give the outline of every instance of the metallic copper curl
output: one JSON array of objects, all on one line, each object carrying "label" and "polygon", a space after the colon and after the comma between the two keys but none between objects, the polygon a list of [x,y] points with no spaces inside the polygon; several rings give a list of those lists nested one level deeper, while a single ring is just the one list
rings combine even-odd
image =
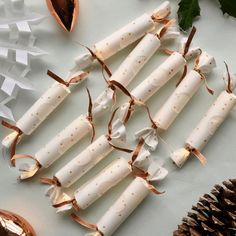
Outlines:
[{"label": "metallic copper curl", "polygon": [[[2,236],[6,235],[4,236],[36,236],[36,234],[34,230],[30,224],[22,217],[14,213],[4,210],[0,210],[0,235]],[[18,232],[16,231],[18,228]]]},{"label": "metallic copper curl", "polygon": [[[199,59],[202,53],[202,51],[203,50],[199,49],[199,53],[195,61],[195,63],[194,70],[198,72],[201,76],[201,77],[205,82],[205,86],[208,92],[212,95],[214,94],[214,91],[211,89],[209,87],[207,83],[206,78],[202,72],[198,69],[197,68],[198,62],[199,64]],[[188,37],[187,41],[185,45],[183,54],[182,54],[184,58],[185,58],[188,52],[192,41],[196,32],[196,28],[194,27],[193,27]],[[181,76],[176,85],[176,87],[180,84],[185,77],[187,73],[188,69],[186,64],[184,67],[184,68],[183,72]],[[167,49],[165,49],[164,52],[169,55],[171,55],[174,51]]]},{"label": "metallic copper curl", "polygon": [[[41,183],[47,185],[53,186],[62,187],[61,183],[60,182],[56,176],[51,177],[53,178],[43,177],[41,177],[40,180]],[[69,200],[68,200],[58,203],[51,205],[55,208],[59,208],[64,206],[67,205],[71,204],[73,208],[77,211],[81,210],[80,209],[79,205],[78,204],[74,198]]]},{"label": "metallic copper curl", "polygon": [[[192,30],[191,30],[185,45],[184,50],[182,54],[183,57],[185,58],[189,50],[191,44],[196,32],[196,27],[194,26],[193,25]],[[186,75],[187,73],[187,69],[188,71],[187,65],[185,65],[184,68],[183,72],[176,85],[176,87],[179,85]],[[168,55],[172,55],[170,54],[174,53],[174,51],[169,49],[164,49],[164,52]]]},{"label": "metallic copper curl", "polygon": [[132,149],[128,149],[123,147],[119,147],[113,144],[112,141],[112,123],[114,119],[115,115],[119,108],[119,107],[114,110],[108,123],[108,129],[106,137],[108,142],[110,143],[108,144],[114,148],[114,149],[128,153],[132,153],[133,151]]},{"label": "metallic copper curl", "polygon": [[[21,129],[16,126],[9,123],[5,121],[2,121],[1,124],[5,127],[14,131],[18,133],[17,134],[12,143],[10,147],[10,163],[14,168],[15,166],[15,159],[17,159],[12,157],[15,157],[17,144],[19,140],[24,133]],[[88,73],[89,72],[83,72],[80,74],[71,78],[67,81],[63,79],[57,75],[53,72],[49,70],[47,71],[47,75],[59,83],[68,87],[71,85],[81,82]],[[35,158],[30,158],[33,159]]]},{"label": "metallic copper curl", "polygon": [[162,17],[158,16],[159,17],[155,16],[155,14],[151,16],[151,19],[156,23],[166,24],[166,23],[170,20],[166,19],[171,13],[169,12],[168,11],[166,15]]},{"label": "metallic copper curl", "polygon": [[151,181],[148,180],[149,174],[148,172],[142,170],[142,169],[135,166],[134,163],[138,156],[144,145],[145,141],[143,138],[141,138],[138,143],[135,149],[131,158],[131,161],[129,161],[130,167],[131,165],[132,172],[134,176],[142,178],[147,182],[149,190],[157,195],[162,194],[165,192],[161,192],[156,189],[152,184]]},{"label": "metallic copper curl", "polygon": [[231,88],[231,78],[229,70],[229,68],[226,62],[224,62],[226,69],[228,78],[226,92],[230,93],[234,93],[233,92]]},{"label": "metallic copper curl", "polygon": [[18,133],[17,134],[12,143],[10,147],[10,163],[14,168],[15,166],[15,159],[14,161],[13,157],[16,153],[16,148],[18,141],[23,133],[19,128],[3,120],[2,120],[1,124],[5,127],[14,131]]},{"label": "metallic copper curl", "polygon": [[195,156],[200,162],[204,167],[206,165],[207,161],[206,157],[202,154],[200,150],[189,145],[187,145],[186,144],[185,149]]},{"label": "metallic copper curl", "polygon": [[205,76],[201,71],[200,69],[197,69],[197,67],[199,63],[199,59],[202,53],[202,51],[200,48],[200,52],[195,61],[194,70],[200,74],[202,80],[204,80],[205,86],[207,90],[209,93],[209,94],[213,95],[214,94],[214,90],[213,90],[210,88],[209,87],[207,83],[207,80]]}]

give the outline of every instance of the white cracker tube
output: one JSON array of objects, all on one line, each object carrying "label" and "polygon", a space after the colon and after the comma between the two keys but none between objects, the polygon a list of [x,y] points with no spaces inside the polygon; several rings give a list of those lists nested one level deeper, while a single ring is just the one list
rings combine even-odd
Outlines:
[{"label": "white cracker tube", "polygon": [[137,207],[142,201],[146,198],[150,191],[149,189],[146,181],[139,177],[136,177],[126,189],[118,199],[109,209],[97,223],[97,227],[100,232],[105,236],[109,236],[113,234],[115,231],[125,220]]},{"label": "white cracker tube", "polygon": [[236,103],[236,97],[234,94],[223,91],[216,100],[210,108],[204,117],[190,135],[187,139],[186,142],[188,144],[192,147],[197,149],[202,150],[203,148],[226,118],[235,105]]},{"label": "white cracker tube", "polygon": [[[107,59],[118,52],[134,42],[144,36],[145,34],[154,30],[157,24],[153,19],[165,19],[170,13],[170,3],[167,1],[162,4],[150,14],[145,13],[141,16],[128,24],[122,28],[94,45],[92,49],[95,54],[102,60],[106,60]],[[84,54],[76,58],[76,66],[71,70],[74,71],[79,70],[88,67],[94,61],[93,57],[89,54]]]},{"label": "white cracker tube", "polygon": [[81,115],[68,126],[64,129],[58,134],[47,144],[40,150],[35,154],[35,159],[40,163],[43,168],[47,168],[61,156],[70,148],[87,134],[92,131],[92,127],[90,123],[84,115]]},{"label": "white cracker tube", "polygon": [[[156,35],[152,34],[147,34],[134,49],[123,62],[120,66],[114,73],[109,80],[115,80],[121,84],[125,87],[129,85],[129,84],[152,56],[160,46],[160,41]],[[94,115],[98,116],[102,114],[110,108],[112,104],[112,98],[113,92],[109,87],[95,100],[94,105]]]},{"label": "white cracker tube", "polygon": [[203,82],[203,80],[198,72],[191,70],[179,85],[157,113],[155,114],[153,119],[157,124],[158,128],[159,128],[163,130],[167,130],[174,121],[178,115],[189,101],[199,88]]},{"label": "white cracker tube", "polygon": [[156,35],[149,33],[138,43],[138,44],[135,48],[128,56],[123,62],[118,69],[111,78],[112,79],[117,81],[122,84],[122,85],[127,86],[131,81],[143,67],[146,63],[154,54],[160,46],[161,45],[160,41]]},{"label": "white cracker tube", "polygon": [[55,174],[55,176],[61,184],[62,187],[66,187],[67,188],[70,186],[80,178],[87,172],[92,168],[106,156],[113,150],[113,148],[109,143],[107,139],[106,135],[102,135],[96,140],[92,143],[82,152],[71,161],[69,162],[61,169]]},{"label": "white cracker tube", "polygon": [[[57,82],[55,82],[50,87],[32,106],[16,123],[16,127],[17,127],[24,133],[22,134],[28,135],[32,134],[43,121],[62,103],[67,97],[71,92],[69,87]],[[2,141],[3,146],[7,147],[9,148],[15,138],[18,132],[14,132],[10,134]],[[86,75],[86,73],[83,74]]]},{"label": "white cracker tube", "polygon": [[176,52],[175,52],[167,58],[159,67],[155,70],[142,82],[134,89],[130,93],[137,99],[143,102],[145,102],[162,87],[173,77],[181,70],[183,69],[184,65],[186,65],[186,61],[184,57],[180,53]]},{"label": "white cracker tube", "polygon": [[81,209],[85,209],[93,203],[110,189],[116,185],[128,175],[132,172],[130,165],[125,158],[119,158],[115,160],[109,165],[90,181],[86,183],[76,191],[74,195],[76,201],[78,205]]},{"label": "white cracker tube", "polygon": [[[201,151],[213,135],[229,114],[231,110],[232,110],[236,103],[236,97],[234,94],[223,91],[221,93],[213,104],[196,127],[189,136],[186,141],[186,146],[197,149]],[[178,167],[182,167],[182,165],[186,162],[189,157],[190,153],[188,149],[182,148],[175,151],[171,154],[171,158]]]}]

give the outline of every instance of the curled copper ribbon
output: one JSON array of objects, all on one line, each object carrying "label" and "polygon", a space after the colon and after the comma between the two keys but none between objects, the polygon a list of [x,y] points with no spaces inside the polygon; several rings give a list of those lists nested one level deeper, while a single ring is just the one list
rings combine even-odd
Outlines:
[{"label": "curled copper ribbon", "polygon": [[168,12],[165,16],[161,17],[157,17],[154,15],[151,16],[151,19],[156,23],[166,24],[169,20],[167,19],[166,18],[172,13]]},{"label": "curled copper ribbon", "polygon": [[55,208],[59,208],[67,205],[72,204],[73,209],[77,210],[75,211],[80,211],[80,208],[78,204],[75,199],[71,199],[71,200],[64,201],[56,204],[51,205]]},{"label": "curled copper ribbon", "polygon": [[230,75],[228,66],[226,62],[224,62],[226,69],[228,78],[226,91],[229,93],[233,93],[232,89],[231,88],[231,76]]},{"label": "curled copper ribbon", "polygon": [[197,149],[192,147],[189,145],[185,148],[189,151],[189,152],[193,154],[200,162],[201,164],[205,166],[207,162],[207,160],[205,156],[200,152],[201,151]]},{"label": "curled copper ribbon", "polygon": [[61,184],[57,177],[53,176],[53,178],[41,177],[40,180],[41,183],[47,185],[54,185],[60,187],[61,187]]},{"label": "curled copper ribbon", "polygon": [[163,192],[161,192],[156,189],[151,183],[152,182],[148,180],[149,173],[144,171],[141,169],[133,165],[134,162],[137,158],[141,150],[142,149],[145,142],[146,141],[142,138],[141,138],[136,147],[134,151],[130,162],[129,163],[131,167],[132,171],[133,174],[138,177],[142,178],[146,181],[148,185],[148,189],[152,192],[158,195],[161,194],[165,193]]},{"label": "curled copper ribbon", "polygon": [[120,147],[113,145],[111,141],[112,141],[112,136],[111,138],[112,132],[112,123],[116,113],[118,111],[119,107],[114,110],[108,123],[108,134],[106,136],[110,146],[111,146],[115,149],[121,151],[129,153],[132,153],[133,151],[133,150],[121,147]]},{"label": "curled copper ribbon", "polygon": [[88,111],[87,119],[89,122],[92,128],[92,136],[91,141],[92,143],[95,137],[95,127],[93,121],[93,116],[92,112],[93,106],[92,100],[90,92],[88,88],[86,88],[88,95],[89,100]]},{"label": "curled copper ribbon", "polygon": [[108,76],[111,77],[112,75],[112,73],[108,66],[106,65],[104,61],[99,58],[90,48],[78,42],[78,44],[87,49],[94,59],[96,59],[101,66],[102,67],[102,71],[105,70]]},{"label": "curled copper ribbon", "polygon": [[[52,178],[45,177],[41,177],[40,180],[41,183],[46,185],[50,185],[59,187],[63,187],[62,186],[60,182],[57,177],[53,176]],[[62,207],[66,205],[72,204],[73,208],[77,211],[81,210],[80,209],[80,208],[75,199],[73,198],[74,199],[64,201],[56,204],[51,205],[55,208],[58,208]]]},{"label": "curled copper ribbon", "polygon": [[10,162],[13,167],[15,167],[15,160],[13,159],[13,155],[14,156],[16,152],[16,148],[18,141],[20,137],[23,133],[19,128],[5,121],[2,121],[2,125],[7,128],[14,130],[14,131],[18,133],[17,134],[12,143],[10,149]]},{"label": "curled copper ribbon", "polygon": [[210,88],[209,87],[207,83],[207,81],[205,75],[200,71],[202,70],[197,69],[198,63],[199,65],[199,60],[202,53],[202,51],[200,48],[200,52],[198,56],[195,61],[195,63],[194,70],[200,74],[202,80],[204,80],[205,86],[208,92],[212,95],[214,94],[214,91]]},{"label": "curled copper ribbon", "polygon": [[124,123],[126,124],[129,120],[133,111],[134,111],[134,106],[137,105],[143,107],[146,111],[148,115],[148,117],[152,125],[152,128],[156,129],[158,128],[156,123],[155,122],[152,118],[151,113],[149,108],[145,103],[138,100],[131,95],[130,96],[131,98],[129,102],[129,106],[128,111],[124,119]]},{"label": "curled copper ribbon", "polygon": [[177,80],[176,87],[178,87],[179,85],[185,77],[187,74],[187,69],[188,71],[187,65],[184,65],[184,69],[182,74],[178,81]]},{"label": "curled copper ribbon", "polygon": [[192,28],[192,30],[191,30],[186,43],[184,49],[183,56],[185,57],[188,52],[193,39],[196,32],[196,28],[194,25]]},{"label": "curled copper ribbon", "polygon": [[48,77],[49,76],[59,83],[60,83],[66,86],[67,87],[68,87],[72,84],[78,83],[78,82],[82,81],[84,77],[89,73],[85,72],[84,72],[79,75],[73,77],[68,81],[66,81],[60,77],[50,70],[48,70],[47,73]]},{"label": "curled copper ribbon", "polygon": [[[196,32],[196,28],[197,27],[193,26],[191,31],[188,37],[185,45],[183,54],[182,54],[184,58],[185,58],[188,52],[193,39]],[[183,72],[181,76],[176,85],[176,87],[178,86],[185,77],[187,73],[188,67],[187,69],[187,65],[185,65],[184,68]]]},{"label": "curled copper ribbon", "polygon": [[71,216],[72,219],[81,225],[89,229],[94,230],[100,233],[101,236],[105,236],[104,235],[98,228],[96,224],[89,223],[89,222],[83,219],[79,216],[74,213],[72,213]]},{"label": "curled copper ribbon", "polygon": [[[42,166],[37,159],[30,155],[26,154],[15,154],[12,158],[12,159],[14,162],[19,159],[23,159],[27,158],[32,160],[36,162],[36,169],[34,171],[22,169],[21,167],[20,171],[22,171],[30,173],[28,177],[27,178],[33,177],[38,171],[41,167],[42,169]],[[22,180],[22,178],[19,179]]]},{"label": "curled copper ribbon", "polygon": [[160,40],[162,38],[167,31],[170,26],[174,23],[175,23],[175,19],[170,19],[172,20],[168,20],[166,21],[164,26],[160,29],[159,33],[156,34],[156,35]]}]

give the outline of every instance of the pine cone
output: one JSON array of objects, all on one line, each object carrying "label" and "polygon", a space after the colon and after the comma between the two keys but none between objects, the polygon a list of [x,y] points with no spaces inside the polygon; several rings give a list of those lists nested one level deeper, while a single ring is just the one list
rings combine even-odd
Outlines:
[{"label": "pine cone", "polygon": [[199,202],[194,206],[192,208],[193,211],[188,213],[188,216],[182,219],[182,224],[178,226],[178,230],[173,233],[174,236],[235,236],[236,234],[236,179],[229,179],[231,180],[224,181],[222,186],[216,184],[210,194],[206,194],[199,198]]}]

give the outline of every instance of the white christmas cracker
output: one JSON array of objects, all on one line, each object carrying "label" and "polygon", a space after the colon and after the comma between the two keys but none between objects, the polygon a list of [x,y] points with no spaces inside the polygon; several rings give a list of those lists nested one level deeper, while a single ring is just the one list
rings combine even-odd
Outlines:
[{"label": "white christmas cracker", "polygon": [[[205,52],[202,52],[198,59],[194,69],[189,72],[178,86],[173,93],[156,114],[155,114],[153,119],[158,129],[163,130],[167,130],[192,97],[197,91],[204,82],[205,78],[202,73],[209,73],[215,66],[215,62],[214,58]],[[150,128],[145,128],[137,132],[136,135],[138,138],[143,137],[151,150],[155,150],[158,143],[157,134],[157,130],[155,126]]]},{"label": "white christmas cracker", "polygon": [[[134,42],[144,36],[145,34],[154,30],[158,23],[166,19],[170,13],[170,3],[167,1],[162,4],[150,14],[146,13],[141,16],[128,24],[119,30],[97,43],[92,47],[92,50],[95,55],[102,60],[106,60],[107,59],[118,52]],[[95,58],[89,54],[84,54],[76,58],[76,65],[71,71],[72,74],[77,71],[87,67],[92,64]]]},{"label": "white christmas cracker", "polygon": [[[78,209],[84,210],[101,197],[109,190],[116,185],[128,175],[132,172],[132,168],[128,162],[125,158],[118,158],[113,161],[97,175],[89,181],[76,190],[74,194],[74,198],[70,203],[58,208],[57,212],[68,210],[72,208],[75,203]],[[71,200],[71,198],[65,194],[56,199],[54,195],[55,202],[61,202]],[[54,207],[58,207],[55,204]]]},{"label": "white christmas cracker", "polygon": [[141,203],[153,189],[153,187],[150,183],[154,181],[159,181],[165,178],[168,173],[167,170],[161,167],[155,163],[155,164],[151,166],[148,170],[149,176],[145,179],[140,177],[136,177],[116,201],[109,209],[100,219],[92,228],[96,230],[96,232],[86,234],[86,236],[108,236],[112,235],[115,231]]},{"label": "white christmas cracker", "polygon": [[[166,29],[165,33],[159,37],[158,33],[154,34],[148,33],[139,43],[128,56],[110,78],[110,81],[117,81],[125,87],[127,87],[134,78],[143,67],[154,54],[161,45],[161,41],[168,39],[173,39],[177,37],[179,33],[175,28],[170,26],[174,23],[174,20],[171,20],[159,30],[159,33],[162,29]],[[111,108],[112,104],[113,97],[114,91],[109,87],[94,101],[94,110],[93,112],[94,116],[98,116],[102,114]]]},{"label": "white christmas cracker", "polygon": [[200,152],[215,133],[216,131],[226,118],[235,105],[236,103],[236,96],[232,93],[226,92],[228,91],[223,91],[218,97],[198,124],[195,129],[194,129],[186,140],[186,146],[171,153],[171,158],[178,167],[182,167],[182,166],[188,159],[191,153],[197,150],[199,154]]},{"label": "white christmas cracker", "polygon": [[[57,82],[55,82],[31,107],[16,123],[15,127],[19,129],[19,131],[15,131],[3,139],[2,143],[4,147],[10,147],[20,131],[21,137],[24,135],[28,135],[32,134],[45,119],[62,103],[71,92],[69,86],[73,85],[73,83],[67,85]],[[86,78],[88,74],[84,72],[79,72],[76,77],[81,81]]]}]

